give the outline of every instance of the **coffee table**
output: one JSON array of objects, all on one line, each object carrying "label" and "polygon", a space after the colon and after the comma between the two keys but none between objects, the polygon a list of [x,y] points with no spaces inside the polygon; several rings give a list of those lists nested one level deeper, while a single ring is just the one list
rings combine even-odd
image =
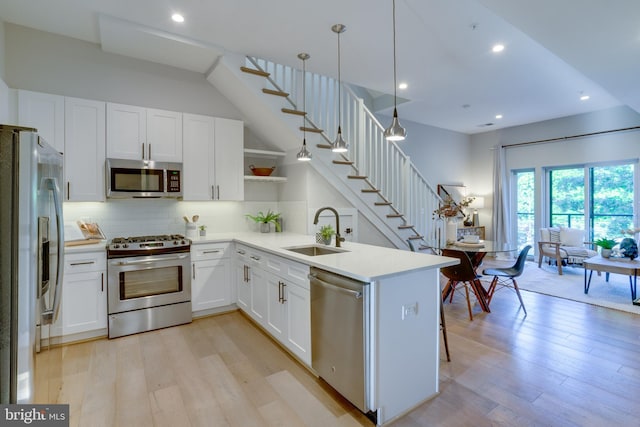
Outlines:
[{"label": "coffee table", "polygon": [[[631,297],[633,304],[640,305],[640,299],[636,298],[637,281],[637,277],[640,272],[640,260],[631,260],[628,258],[603,258],[599,255],[584,260],[584,294],[588,293],[589,288],[593,271],[603,272],[607,273],[607,279],[609,273],[623,274],[629,276],[629,281],[631,293]],[[590,270],[589,274],[587,279],[587,270]]]}]

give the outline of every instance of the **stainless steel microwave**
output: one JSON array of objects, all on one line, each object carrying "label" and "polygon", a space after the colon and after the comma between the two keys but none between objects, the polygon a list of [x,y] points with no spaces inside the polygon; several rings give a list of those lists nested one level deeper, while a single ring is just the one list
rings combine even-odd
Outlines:
[{"label": "stainless steel microwave", "polygon": [[107,159],[106,168],[107,198],[182,198],[182,163],[176,163],[119,159]]}]

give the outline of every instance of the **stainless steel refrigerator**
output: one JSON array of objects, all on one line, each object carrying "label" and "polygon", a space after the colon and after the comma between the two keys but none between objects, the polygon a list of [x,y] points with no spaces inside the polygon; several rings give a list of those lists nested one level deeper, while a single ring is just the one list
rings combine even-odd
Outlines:
[{"label": "stainless steel refrigerator", "polygon": [[63,156],[40,138],[34,129],[0,124],[0,403],[34,403],[35,355],[40,349],[41,335],[56,319],[60,303],[64,252],[63,224],[61,188],[63,177]]}]

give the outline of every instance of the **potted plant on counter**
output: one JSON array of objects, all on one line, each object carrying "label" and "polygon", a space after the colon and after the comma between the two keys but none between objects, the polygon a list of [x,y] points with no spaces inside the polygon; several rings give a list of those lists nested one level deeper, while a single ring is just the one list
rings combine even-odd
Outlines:
[{"label": "potted plant on counter", "polygon": [[604,238],[600,238],[595,241],[595,245],[600,247],[602,249],[600,250],[602,258],[608,258],[610,257],[612,248],[616,245],[616,241],[612,239]]},{"label": "potted plant on counter", "polygon": [[280,217],[281,213],[275,213],[270,210],[268,210],[266,214],[261,211],[256,215],[245,214],[245,216],[255,222],[260,224],[260,232],[266,233],[270,232],[270,227],[271,223],[275,224],[276,231],[280,232],[280,225],[278,221]]},{"label": "potted plant on counter", "polygon": [[332,226],[330,225],[322,225],[318,233],[322,241],[325,245],[330,245],[331,243],[332,236],[336,234],[336,233]]}]

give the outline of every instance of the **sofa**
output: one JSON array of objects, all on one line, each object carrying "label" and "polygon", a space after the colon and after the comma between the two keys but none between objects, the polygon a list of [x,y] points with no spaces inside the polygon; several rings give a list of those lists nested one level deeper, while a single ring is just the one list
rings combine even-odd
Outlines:
[{"label": "sofa", "polygon": [[597,255],[596,251],[588,247],[588,243],[584,242],[585,231],[580,229],[561,227],[540,228],[540,239],[538,242],[538,267],[541,268],[543,258],[547,258],[550,264],[554,261],[557,266],[558,274],[562,275],[562,269],[563,265],[582,265],[584,259]]}]

